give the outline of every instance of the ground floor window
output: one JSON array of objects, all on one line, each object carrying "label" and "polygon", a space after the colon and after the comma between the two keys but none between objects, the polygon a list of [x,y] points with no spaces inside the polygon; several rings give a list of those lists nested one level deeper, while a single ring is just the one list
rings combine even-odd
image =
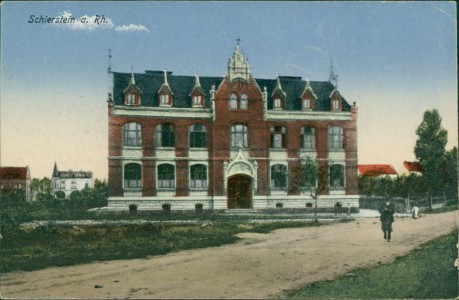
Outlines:
[{"label": "ground floor window", "polygon": [[142,186],[141,165],[137,163],[129,163],[124,166],[124,187],[127,188],[138,188],[142,187]]},{"label": "ground floor window", "polygon": [[196,164],[198,165],[192,165],[190,168],[190,187],[193,188],[206,188],[207,186],[207,168],[206,166],[201,164]]},{"label": "ground floor window", "polygon": [[287,167],[283,165],[278,164],[271,167],[271,189],[276,190],[281,190],[286,189],[287,185]]},{"label": "ground floor window", "polygon": [[175,188],[175,167],[171,164],[163,164],[158,166],[158,188]]},{"label": "ground floor window", "polygon": [[330,166],[330,187],[336,189],[340,189],[344,188],[344,166],[342,165],[335,164]]}]

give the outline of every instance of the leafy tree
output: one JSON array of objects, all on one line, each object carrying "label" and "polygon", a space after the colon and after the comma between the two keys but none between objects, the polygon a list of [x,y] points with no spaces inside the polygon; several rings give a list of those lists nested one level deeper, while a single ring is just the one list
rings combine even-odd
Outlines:
[{"label": "leafy tree", "polygon": [[423,174],[425,176],[430,209],[431,207],[431,198],[433,194],[439,191],[442,185],[443,177],[444,173],[443,170],[445,155],[445,146],[447,142],[447,131],[441,127],[441,122],[442,120],[437,110],[433,109],[434,110],[427,110],[424,114],[423,119],[416,131],[418,138],[414,150],[417,159],[421,165]]}]

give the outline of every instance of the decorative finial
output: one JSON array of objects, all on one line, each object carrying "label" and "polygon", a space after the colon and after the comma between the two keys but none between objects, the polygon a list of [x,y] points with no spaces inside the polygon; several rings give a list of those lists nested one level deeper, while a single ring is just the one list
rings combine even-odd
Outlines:
[{"label": "decorative finial", "polygon": [[134,75],[133,68],[131,65],[131,84],[135,85],[135,80]]},{"label": "decorative finial", "polygon": [[197,75],[195,75],[195,86],[201,87],[199,86],[201,86],[200,83],[199,76]]},{"label": "decorative finial", "polygon": [[241,45],[240,44],[240,40],[241,41],[240,37],[238,35],[236,42],[237,40],[237,46]]},{"label": "decorative finial", "polygon": [[167,85],[168,85],[167,72],[164,68],[163,73],[164,71],[164,84]]},{"label": "decorative finial", "polygon": [[338,86],[338,75],[335,75],[334,71],[333,70],[333,60],[331,60],[330,76],[329,81],[331,83],[335,86],[336,90]]}]

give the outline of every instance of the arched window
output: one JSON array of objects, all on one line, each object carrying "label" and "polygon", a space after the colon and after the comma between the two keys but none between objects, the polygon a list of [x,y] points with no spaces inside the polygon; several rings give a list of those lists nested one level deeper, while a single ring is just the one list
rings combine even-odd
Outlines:
[{"label": "arched window", "polygon": [[158,176],[157,187],[160,188],[175,188],[175,167],[171,164],[162,164],[158,166]]},{"label": "arched window", "polygon": [[283,165],[277,164],[278,165],[273,165],[271,168],[271,189],[274,190],[283,190],[287,188],[287,167]]},{"label": "arched window", "polygon": [[141,165],[137,163],[129,163],[125,165],[124,166],[124,187],[127,188],[138,188],[142,187]]},{"label": "arched window", "polygon": [[246,125],[236,124],[238,125],[235,125],[231,126],[231,147],[248,147],[248,130]]},{"label": "arched window", "polygon": [[344,166],[336,164],[330,166],[330,188],[335,189],[340,189],[344,188]]},{"label": "arched window", "polygon": [[271,126],[271,148],[284,148],[285,146],[285,131],[286,133],[285,127],[279,126]]},{"label": "arched window", "polygon": [[343,147],[343,129],[338,126],[334,126],[329,128],[328,133],[328,145],[329,149],[335,149],[333,150],[342,149]]},{"label": "arched window", "polygon": [[232,110],[236,110],[237,108],[237,95],[233,93],[230,95],[229,102],[229,109]]},{"label": "arched window", "polygon": [[174,130],[173,125],[168,123],[164,123],[157,126],[156,128],[155,143],[157,147],[174,147],[175,144],[174,139]]},{"label": "arched window", "polygon": [[200,124],[190,125],[189,145],[190,148],[203,148],[207,147],[206,134],[206,128],[204,125]]},{"label": "arched window", "polygon": [[240,109],[243,110],[247,110],[248,108],[248,98],[247,94],[243,94],[241,97],[240,102]]},{"label": "arched window", "polygon": [[130,123],[124,124],[122,129],[123,131],[123,146],[141,146],[142,144],[142,130],[141,125],[137,123],[132,122]]},{"label": "arched window", "polygon": [[197,165],[192,165],[190,168],[190,187],[193,188],[206,188],[207,186],[207,168],[205,165],[201,164],[195,164]]},{"label": "arched window", "polygon": [[307,127],[303,127],[301,131],[301,144],[302,148],[307,149],[315,149],[315,129],[314,127],[306,126]]}]

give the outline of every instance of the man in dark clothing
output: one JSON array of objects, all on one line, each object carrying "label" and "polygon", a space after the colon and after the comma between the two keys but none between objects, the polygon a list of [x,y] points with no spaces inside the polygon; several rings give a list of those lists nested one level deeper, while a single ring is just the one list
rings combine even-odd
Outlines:
[{"label": "man in dark clothing", "polygon": [[387,241],[390,241],[391,237],[392,227],[392,223],[394,222],[394,218],[393,216],[395,211],[395,207],[393,203],[392,203],[388,200],[381,205],[379,209],[380,214],[381,228],[384,233],[384,239],[387,239]]}]

